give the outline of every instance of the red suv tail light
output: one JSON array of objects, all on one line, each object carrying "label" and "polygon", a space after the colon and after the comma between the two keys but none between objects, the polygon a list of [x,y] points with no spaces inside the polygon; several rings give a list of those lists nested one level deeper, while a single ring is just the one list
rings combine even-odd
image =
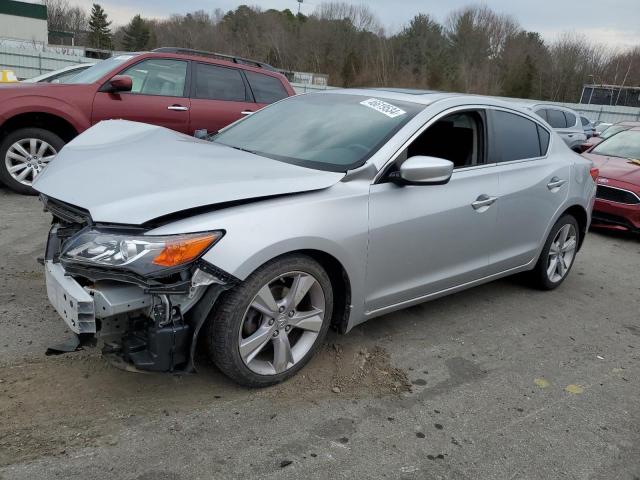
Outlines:
[{"label": "red suv tail light", "polygon": [[590,175],[594,182],[596,181],[599,175],[599,169],[594,167],[590,169]]}]

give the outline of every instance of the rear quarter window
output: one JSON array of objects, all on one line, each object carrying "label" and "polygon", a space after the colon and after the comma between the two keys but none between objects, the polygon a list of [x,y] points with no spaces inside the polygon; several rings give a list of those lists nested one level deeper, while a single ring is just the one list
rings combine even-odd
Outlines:
[{"label": "rear quarter window", "polygon": [[539,125],[537,125],[538,132],[540,144],[540,150],[541,156],[546,155],[549,146],[550,138],[550,133],[546,129]]},{"label": "rear quarter window", "polygon": [[273,103],[289,96],[281,81],[277,78],[250,71],[245,71],[250,87],[257,103]]},{"label": "rear quarter window", "polygon": [[535,122],[517,114],[497,110],[492,112],[492,118],[493,130],[491,139],[493,155],[500,162],[505,162],[540,157],[541,153],[540,136],[539,138],[538,126]]}]

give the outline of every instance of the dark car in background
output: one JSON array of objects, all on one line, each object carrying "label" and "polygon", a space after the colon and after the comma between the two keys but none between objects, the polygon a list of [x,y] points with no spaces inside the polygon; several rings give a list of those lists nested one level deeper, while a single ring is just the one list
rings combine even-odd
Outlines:
[{"label": "dark car in background", "polygon": [[66,143],[91,126],[105,119],[124,119],[158,125],[191,135],[198,131],[215,132],[246,115],[253,113],[266,105],[295,94],[287,79],[267,64],[242,58],[200,51],[170,48],[163,48],[145,53],[120,54],[98,63],[80,73],[64,84],[17,83],[0,86],[0,181],[16,192],[33,195],[32,182]]},{"label": "dark car in background", "polygon": [[593,211],[593,218],[592,225],[596,226],[625,231],[640,232],[640,126],[619,132],[600,143],[582,155],[594,162],[594,166],[599,169],[599,176],[597,180],[597,187],[596,200]]}]

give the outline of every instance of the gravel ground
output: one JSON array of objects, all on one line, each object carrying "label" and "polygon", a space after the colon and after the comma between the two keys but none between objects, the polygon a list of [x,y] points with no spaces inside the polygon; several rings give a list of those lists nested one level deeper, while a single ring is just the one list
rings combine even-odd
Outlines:
[{"label": "gravel ground", "polygon": [[65,338],[65,326],[47,302],[42,271],[35,259],[42,251],[49,220],[35,198],[18,196],[0,188],[0,479],[103,478],[166,480],[228,478],[293,478],[632,479],[640,479],[640,239],[591,232],[569,278],[560,289],[547,293],[530,290],[518,280],[506,279],[374,320],[343,336],[331,333],[326,347],[294,380],[260,391],[237,388],[205,361],[197,375],[181,376],[130,373],[113,368],[93,349],[58,357],[44,357],[45,347]]}]

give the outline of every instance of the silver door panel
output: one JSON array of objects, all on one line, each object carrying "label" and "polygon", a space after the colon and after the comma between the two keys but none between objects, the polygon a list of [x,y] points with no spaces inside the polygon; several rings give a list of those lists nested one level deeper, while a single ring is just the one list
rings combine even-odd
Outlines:
[{"label": "silver door panel", "polygon": [[368,265],[366,287],[365,310],[375,310],[422,296],[481,278],[488,274],[489,251],[496,224],[498,199],[480,208],[474,208],[473,204],[483,196],[496,197],[498,188],[497,168],[493,165],[456,170],[448,184],[435,186],[408,186],[400,187],[390,183],[372,185],[370,193],[369,217],[370,225]]}]

